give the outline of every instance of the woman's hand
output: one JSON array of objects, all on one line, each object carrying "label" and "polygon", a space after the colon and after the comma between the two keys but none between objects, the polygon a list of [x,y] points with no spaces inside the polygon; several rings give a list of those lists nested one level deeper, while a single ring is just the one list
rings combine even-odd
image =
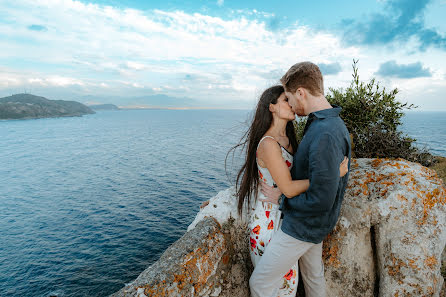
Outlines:
[{"label": "woman's hand", "polygon": [[348,172],[348,165],[349,161],[347,157],[344,157],[344,160],[341,162],[340,167],[340,177],[341,177],[345,176]]}]

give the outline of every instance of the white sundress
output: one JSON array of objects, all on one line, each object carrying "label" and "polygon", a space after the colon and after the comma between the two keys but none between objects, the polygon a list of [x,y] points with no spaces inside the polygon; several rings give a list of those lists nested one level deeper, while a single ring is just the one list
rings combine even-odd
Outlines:
[{"label": "white sundress", "polygon": [[[266,202],[259,201],[259,199],[264,199],[266,198],[261,192],[259,187],[257,200],[253,206],[250,215],[249,227],[250,229],[250,254],[252,262],[254,266],[258,263],[273,235],[280,228],[281,222],[281,212],[278,205]],[[284,276],[279,292],[279,296],[295,296],[297,289],[296,274],[298,270],[298,263],[296,262]],[[274,187],[275,183],[268,169],[262,167],[257,163],[259,178],[269,185]],[[293,156],[283,147],[277,142],[281,148],[283,158],[290,170],[293,162]],[[270,138],[276,140],[271,136],[265,136],[259,141],[259,145],[266,138]]]}]

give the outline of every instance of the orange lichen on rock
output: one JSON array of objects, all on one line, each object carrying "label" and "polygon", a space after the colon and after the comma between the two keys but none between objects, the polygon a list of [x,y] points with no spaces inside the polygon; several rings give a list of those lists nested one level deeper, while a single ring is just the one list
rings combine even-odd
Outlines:
[{"label": "orange lichen on rock", "polygon": [[230,258],[228,253],[227,253],[222,257],[222,261],[224,265],[227,265],[229,262]]},{"label": "orange lichen on rock", "polygon": [[326,238],[323,243],[323,257],[325,265],[333,266],[334,267],[339,267],[340,263],[340,262],[337,257],[337,255],[339,250],[338,243],[339,245],[339,240],[334,236],[332,236],[333,232],[326,237]]},{"label": "orange lichen on rock", "polygon": [[403,260],[400,259],[395,257],[395,256],[392,252],[390,255],[392,263],[392,265],[386,265],[385,268],[387,268],[388,274],[393,277],[401,281],[401,279],[403,279],[405,278],[404,274],[401,273],[401,268],[406,267],[407,267]]},{"label": "orange lichen on rock", "polygon": [[381,184],[384,185],[388,186],[393,185],[394,185],[394,183],[390,181],[382,181]]},{"label": "orange lichen on rock", "polygon": [[410,259],[408,264],[411,268],[415,270],[419,270],[419,268],[415,263],[415,262],[418,258],[417,257],[414,261],[414,259]]},{"label": "orange lichen on rock", "polygon": [[382,159],[376,158],[378,159],[374,159],[371,163],[372,167],[378,167],[383,161]]},{"label": "orange lichen on rock", "polygon": [[435,256],[431,256],[429,257],[424,261],[425,265],[432,269],[435,269],[435,267],[438,263],[436,258]]},{"label": "orange lichen on rock", "polygon": [[209,234],[204,242],[212,245],[212,249],[205,246],[201,246],[184,256],[183,263],[179,263],[180,267],[178,273],[173,273],[173,280],[174,286],[167,286],[165,281],[143,287],[145,296],[172,296],[192,286],[195,293],[198,293],[205,287],[213,286],[206,283],[213,274],[220,258],[223,264],[228,264],[230,260],[229,255],[225,251],[224,241],[225,239],[223,233],[219,231]]},{"label": "orange lichen on rock", "polygon": [[134,290],[138,290],[139,288],[143,288],[144,290],[144,294],[147,296],[158,296],[162,297],[166,296],[171,296],[172,291],[167,289],[166,287],[153,287],[146,285],[143,286],[134,288],[136,289]]},{"label": "orange lichen on rock", "polygon": [[421,195],[423,206],[423,217],[416,223],[419,225],[423,225],[426,221],[430,211],[435,205],[440,204],[444,205],[446,202],[446,191],[444,187],[440,188],[436,188],[432,191],[427,193],[423,191],[420,192],[425,195]]},{"label": "orange lichen on rock", "polygon": [[403,202],[408,202],[407,198],[406,198],[402,195],[401,194],[397,194],[396,197],[397,199]]}]

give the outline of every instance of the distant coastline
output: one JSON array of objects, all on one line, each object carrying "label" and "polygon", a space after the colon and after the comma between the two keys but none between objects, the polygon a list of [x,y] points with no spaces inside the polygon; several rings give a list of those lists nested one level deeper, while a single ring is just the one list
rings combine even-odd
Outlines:
[{"label": "distant coastline", "polygon": [[134,106],[119,106],[119,109],[124,110],[251,110],[247,108],[237,108],[217,107],[170,107],[152,106],[136,105]]},{"label": "distant coastline", "polygon": [[94,110],[117,110],[121,109],[117,106],[113,104],[98,104],[94,105],[86,105],[90,108]]}]

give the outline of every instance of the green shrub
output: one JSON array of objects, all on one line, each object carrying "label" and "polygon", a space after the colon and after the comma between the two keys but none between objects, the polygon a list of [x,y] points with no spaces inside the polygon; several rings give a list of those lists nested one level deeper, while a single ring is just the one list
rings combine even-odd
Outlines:
[{"label": "green shrub", "polygon": [[[332,104],[338,105],[342,107],[342,111],[340,116],[344,121],[351,135],[352,143],[353,155],[358,158],[370,158],[374,157],[387,158],[403,158],[408,160],[422,163],[424,165],[430,165],[433,159],[431,155],[424,149],[419,149],[414,146],[415,139],[409,137],[398,130],[402,123],[401,120],[404,115],[403,110],[408,109],[417,108],[414,105],[400,102],[395,98],[398,93],[398,89],[387,91],[386,88],[381,88],[375,78],[366,83],[359,80],[357,61],[353,60],[353,79],[349,87],[345,89],[339,89],[329,88],[329,92],[326,96],[327,100]],[[305,120],[299,119],[295,125],[297,131],[297,135],[302,135]]]}]

